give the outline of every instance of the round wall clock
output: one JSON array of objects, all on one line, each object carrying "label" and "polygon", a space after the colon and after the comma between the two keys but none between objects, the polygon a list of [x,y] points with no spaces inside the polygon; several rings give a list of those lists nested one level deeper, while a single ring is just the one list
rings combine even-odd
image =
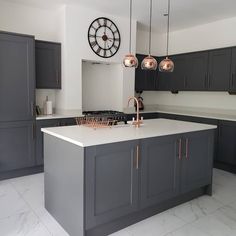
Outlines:
[{"label": "round wall clock", "polygon": [[121,40],[120,33],[117,27],[114,22],[109,19],[104,17],[100,17],[100,18],[95,19],[91,24],[88,30],[88,39],[91,49],[99,56],[103,58],[109,58],[115,55],[116,54],[120,47]]}]

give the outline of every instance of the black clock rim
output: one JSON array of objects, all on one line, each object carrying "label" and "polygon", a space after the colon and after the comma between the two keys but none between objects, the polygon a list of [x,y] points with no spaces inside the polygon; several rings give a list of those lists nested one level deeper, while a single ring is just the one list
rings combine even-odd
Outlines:
[{"label": "black clock rim", "polygon": [[[88,35],[87,33],[88,40],[90,47],[96,55],[102,58],[110,58],[116,55],[117,52],[119,51],[121,43],[121,39],[120,32],[118,28],[114,22],[108,18],[106,17],[99,17],[94,20],[93,21],[90,25],[88,29]],[[108,20],[114,25],[117,30],[117,32],[119,36],[119,44],[116,51],[115,52],[115,53],[109,56],[104,56],[97,54],[97,53],[93,48],[90,43],[89,36],[89,32],[91,27],[95,21],[100,20],[100,19],[104,19]],[[97,41],[96,38],[95,40]],[[114,43],[113,44],[114,46]]]}]

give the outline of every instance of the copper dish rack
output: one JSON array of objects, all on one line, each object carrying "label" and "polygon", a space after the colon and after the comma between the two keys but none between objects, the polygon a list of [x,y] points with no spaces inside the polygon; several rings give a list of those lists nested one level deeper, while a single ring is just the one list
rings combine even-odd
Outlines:
[{"label": "copper dish rack", "polygon": [[95,129],[100,128],[110,128],[115,125],[117,124],[117,120],[109,119],[104,119],[93,117],[79,117],[74,119],[76,119],[76,124],[80,126],[82,125],[83,126],[90,127]]}]

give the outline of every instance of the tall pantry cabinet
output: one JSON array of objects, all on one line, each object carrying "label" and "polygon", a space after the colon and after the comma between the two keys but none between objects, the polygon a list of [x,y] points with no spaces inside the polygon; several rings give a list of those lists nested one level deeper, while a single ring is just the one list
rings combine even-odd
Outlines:
[{"label": "tall pantry cabinet", "polygon": [[34,37],[32,36],[3,32],[0,31],[0,180],[11,172],[21,171],[35,165],[35,114],[34,110],[35,104],[35,52]]}]

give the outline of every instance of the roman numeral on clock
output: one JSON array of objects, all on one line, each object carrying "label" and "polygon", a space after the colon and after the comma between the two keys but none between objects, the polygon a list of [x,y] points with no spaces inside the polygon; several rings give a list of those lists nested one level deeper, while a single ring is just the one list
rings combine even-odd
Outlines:
[{"label": "roman numeral on clock", "polygon": [[92,41],[94,42],[91,42],[91,46],[94,47],[97,45],[96,41]]},{"label": "roman numeral on clock", "polygon": [[96,52],[98,53],[96,54],[100,54],[101,50],[101,48],[99,47]]}]

